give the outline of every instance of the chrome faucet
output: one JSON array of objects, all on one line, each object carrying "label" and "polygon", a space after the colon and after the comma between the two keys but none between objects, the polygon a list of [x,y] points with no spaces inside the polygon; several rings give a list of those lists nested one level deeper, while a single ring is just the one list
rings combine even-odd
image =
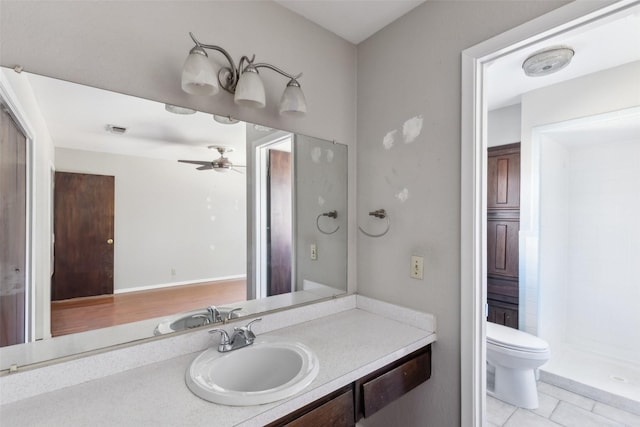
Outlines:
[{"label": "chrome faucet", "polygon": [[251,329],[253,323],[262,320],[261,317],[253,320],[243,327],[235,327],[234,332],[230,338],[228,334],[224,329],[215,328],[209,331],[210,334],[219,332],[221,337],[218,349],[219,352],[227,352],[251,345],[255,341],[256,336]]},{"label": "chrome faucet", "polygon": [[[215,323],[222,322],[224,325],[227,321],[231,320],[234,315],[234,312],[242,310],[240,307],[231,309],[225,312],[213,305],[207,308],[208,313],[208,317],[210,321],[209,323]],[[223,310],[227,310],[224,307]]]},{"label": "chrome faucet", "polygon": [[222,320],[221,315],[217,307],[213,305],[212,305],[207,308],[211,323],[215,323],[223,321]]}]

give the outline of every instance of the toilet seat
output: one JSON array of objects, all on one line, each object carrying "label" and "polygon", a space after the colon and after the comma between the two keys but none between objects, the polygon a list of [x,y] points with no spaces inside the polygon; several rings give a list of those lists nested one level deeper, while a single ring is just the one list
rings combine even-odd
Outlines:
[{"label": "toilet seat", "polygon": [[487,342],[499,347],[510,350],[534,353],[546,353],[549,349],[548,343],[542,339],[527,333],[522,332],[518,330],[494,323],[487,322]]}]

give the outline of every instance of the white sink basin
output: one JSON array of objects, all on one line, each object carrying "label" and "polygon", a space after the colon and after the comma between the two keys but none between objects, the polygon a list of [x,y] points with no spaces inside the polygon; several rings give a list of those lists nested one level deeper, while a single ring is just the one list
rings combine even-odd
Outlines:
[{"label": "white sink basin", "polygon": [[186,384],[193,393],[206,400],[215,403],[236,406],[258,405],[273,402],[294,395],[308,386],[315,378],[319,370],[318,360],[314,353],[304,345],[296,342],[258,337],[253,345],[226,353],[219,353],[215,347],[205,351],[194,360],[186,372]]},{"label": "white sink basin", "polygon": [[[209,311],[205,308],[203,308],[174,315],[164,319],[155,327],[154,334],[156,336],[199,327],[211,324]],[[240,317],[239,311],[232,311],[232,308],[220,307],[219,306],[218,311],[223,318],[229,318],[234,319]]]}]

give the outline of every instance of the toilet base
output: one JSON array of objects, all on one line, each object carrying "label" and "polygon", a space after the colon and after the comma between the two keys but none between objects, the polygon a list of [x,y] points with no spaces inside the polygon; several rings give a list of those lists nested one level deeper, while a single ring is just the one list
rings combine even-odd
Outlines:
[{"label": "toilet base", "polygon": [[498,399],[516,406],[527,409],[536,409],[539,405],[536,380],[534,369],[519,370],[495,366],[494,386],[491,394]]}]

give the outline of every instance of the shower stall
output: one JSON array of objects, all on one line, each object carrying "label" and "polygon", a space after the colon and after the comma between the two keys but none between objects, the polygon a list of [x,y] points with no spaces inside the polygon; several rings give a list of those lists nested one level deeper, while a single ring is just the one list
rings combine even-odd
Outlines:
[{"label": "shower stall", "polygon": [[640,413],[640,107],[549,125],[535,129],[532,137],[533,177],[537,191],[532,191],[531,210],[534,228],[521,232],[521,266],[525,281],[521,328],[536,334],[549,342],[551,350],[551,360],[541,368],[542,379],[616,406]]}]

